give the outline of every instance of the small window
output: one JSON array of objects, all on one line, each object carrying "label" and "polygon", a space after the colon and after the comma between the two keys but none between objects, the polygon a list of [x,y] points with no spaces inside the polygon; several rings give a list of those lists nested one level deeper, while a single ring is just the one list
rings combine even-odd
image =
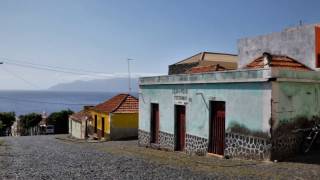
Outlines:
[{"label": "small window", "polygon": [[317,56],[317,62],[316,60],[317,64],[318,69],[320,66],[320,53],[318,53]]}]

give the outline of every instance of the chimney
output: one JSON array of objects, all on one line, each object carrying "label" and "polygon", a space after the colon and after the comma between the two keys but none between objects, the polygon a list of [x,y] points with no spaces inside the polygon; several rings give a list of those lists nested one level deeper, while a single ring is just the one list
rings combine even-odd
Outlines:
[{"label": "chimney", "polygon": [[93,107],[95,107],[91,105],[87,105],[83,107],[84,111],[88,111],[89,110]]},{"label": "chimney", "polygon": [[270,66],[272,59],[272,55],[270,53],[264,52],[263,55],[263,63],[264,67],[262,68],[270,68]]}]

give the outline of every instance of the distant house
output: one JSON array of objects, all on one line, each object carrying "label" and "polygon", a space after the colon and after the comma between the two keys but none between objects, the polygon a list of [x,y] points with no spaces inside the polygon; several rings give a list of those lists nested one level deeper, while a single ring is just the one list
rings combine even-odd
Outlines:
[{"label": "distant house", "polygon": [[92,117],[89,111],[89,109],[93,106],[85,106],[83,110],[79,112],[72,114],[69,118],[69,134],[73,137],[80,139],[85,139],[89,137],[89,135],[93,133],[91,129],[92,119]]},{"label": "distant house", "polygon": [[205,52],[201,52],[188,58],[171,65],[169,65],[169,75],[174,74],[188,74],[192,73],[209,72],[215,71],[232,70],[237,69],[237,55],[222,53]]},{"label": "distant house", "polygon": [[112,139],[110,140],[118,139],[133,138],[137,138],[138,132],[138,99],[130,94],[119,94],[102,103],[97,105],[90,109],[91,114],[93,119],[93,124],[94,132],[97,138],[102,139]]},{"label": "distant house", "polygon": [[20,136],[19,125],[19,120],[16,116],[16,119],[11,127],[11,135],[14,136]]}]

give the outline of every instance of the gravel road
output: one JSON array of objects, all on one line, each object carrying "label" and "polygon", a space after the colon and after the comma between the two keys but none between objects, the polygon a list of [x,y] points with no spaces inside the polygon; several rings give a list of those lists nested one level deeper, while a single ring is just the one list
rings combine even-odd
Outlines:
[{"label": "gravel road", "polygon": [[159,151],[141,147],[138,147],[136,141],[120,141],[100,143],[82,143],[55,139],[61,136],[30,136],[28,137],[10,137],[0,138],[0,179],[107,179],[318,179],[320,176],[320,168],[319,161],[310,164],[297,162],[291,162],[271,163],[252,161],[228,160],[212,157],[189,156],[183,153]]},{"label": "gravel road", "polygon": [[[53,136],[31,136],[27,137],[8,137],[0,139],[5,141],[4,145],[0,147],[0,176],[3,179],[183,179],[214,178],[214,176],[202,175],[199,173],[195,173],[187,169],[176,168],[168,166],[161,166],[135,157],[131,157],[127,155],[116,155],[104,152],[91,148],[92,144],[78,143],[80,144],[68,143],[58,140]],[[136,144],[136,141],[130,143]]]}]

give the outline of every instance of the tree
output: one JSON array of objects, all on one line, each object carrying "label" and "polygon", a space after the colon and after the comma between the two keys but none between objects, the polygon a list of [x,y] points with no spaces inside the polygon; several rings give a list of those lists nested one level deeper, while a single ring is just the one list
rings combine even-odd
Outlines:
[{"label": "tree", "polygon": [[42,119],[42,116],[39,114],[35,113],[32,113],[28,114],[19,116],[20,122],[21,133],[24,135],[27,135],[27,131],[29,128],[37,126]]},{"label": "tree", "polygon": [[6,130],[11,127],[15,120],[15,113],[13,112],[1,112],[0,115],[0,125],[1,123],[0,128],[0,135],[5,135]]},{"label": "tree", "polygon": [[47,120],[47,123],[50,125],[54,125],[56,135],[57,134],[61,134],[68,133],[68,120],[70,115],[74,113],[74,112],[69,109],[67,110],[63,110],[59,112],[57,112],[51,113]]}]

